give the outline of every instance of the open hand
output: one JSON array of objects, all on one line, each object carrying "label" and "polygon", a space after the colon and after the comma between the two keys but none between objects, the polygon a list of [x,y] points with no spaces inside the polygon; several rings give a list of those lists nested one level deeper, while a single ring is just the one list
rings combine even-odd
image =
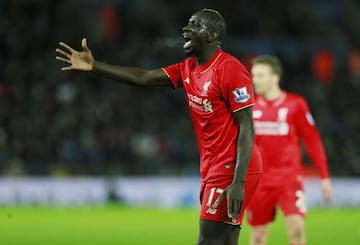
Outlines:
[{"label": "open hand", "polygon": [[326,178],[328,179],[322,179],[320,183],[321,183],[321,188],[324,199],[326,203],[330,203],[332,198],[332,188],[330,179]]},{"label": "open hand", "polygon": [[61,47],[56,49],[57,54],[62,56],[56,56],[56,59],[65,63],[67,63],[71,65],[63,67],[60,69],[64,71],[71,70],[76,70],[89,71],[93,70],[94,57],[93,56],[91,50],[87,47],[87,43],[86,38],[82,38],[82,52],[77,51],[72,48],[68,45],[62,42],[58,42]]}]

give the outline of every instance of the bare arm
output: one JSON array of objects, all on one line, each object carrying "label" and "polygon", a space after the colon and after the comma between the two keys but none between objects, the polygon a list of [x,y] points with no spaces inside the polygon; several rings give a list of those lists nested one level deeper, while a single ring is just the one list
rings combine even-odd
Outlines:
[{"label": "bare arm", "polygon": [[235,114],[236,122],[240,125],[241,123],[241,129],[239,132],[237,144],[237,154],[235,172],[234,176],[233,183],[243,185],[245,182],[247,172],[252,152],[254,139],[254,132],[252,114],[252,110],[250,106],[248,108],[238,111]]},{"label": "bare arm", "polygon": [[244,198],[244,190],[246,177],[249,164],[252,152],[254,139],[254,132],[252,114],[252,109],[253,108],[249,107],[235,112],[235,119],[237,124],[241,125],[238,136],[237,144],[237,148],[236,163],[234,175],[232,183],[225,189],[215,202],[212,208],[216,209],[219,204],[224,196],[227,195],[227,204],[228,216],[235,222],[241,210],[243,204]]},{"label": "bare arm", "polygon": [[139,68],[127,67],[116,66],[97,61],[94,58],[91,51],[87,46],[86,38],[82,38],[82,52],[75,50],[66,44],[62,42],[58,44],[62,47],[55,50],[60,56],[56,56],[56,59],[71,65],[62,68],[63,71],[72,70],[90,71],[95,73],[118,81],[124,83],[132,85],[145,86],[172,86],[171,82],[165,73],[162,69],[148,70],[143,69]]}]

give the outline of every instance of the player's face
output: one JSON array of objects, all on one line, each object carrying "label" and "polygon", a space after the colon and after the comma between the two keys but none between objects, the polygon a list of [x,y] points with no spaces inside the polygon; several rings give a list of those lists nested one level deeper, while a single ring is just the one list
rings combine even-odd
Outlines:
[{"label": "player's face", "polygon": [[207,43],[209,32],[207,29],[206,19],[199,14],[195,14],[190,17],[190,18],[187,24],[183,29],[183,35],[185,42],[183,46],[186,55],[190,56],[195,55],[195,56],[202,52],[206,46],[208,42]]},{"label": "player's face", "polygon": [[256,94],[263,95],[269,91],[275,86],[278,86],[278,76],[272,72],[272,70],[270,66],[266,64],[254,64],[251,69],[251,71],[255,92]]}]

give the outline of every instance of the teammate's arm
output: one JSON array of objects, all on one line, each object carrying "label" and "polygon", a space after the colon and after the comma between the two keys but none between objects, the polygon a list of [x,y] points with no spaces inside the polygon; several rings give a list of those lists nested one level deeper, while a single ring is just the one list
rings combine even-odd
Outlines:
[{"label": "teammate's arm", "polygon": [[71,65],[62,68],[63,71],[72,70],[91,71],[98,74],[118,81],[124,83],[132,85],[145,86],[173,86],[169,79],[165,73],[162,69],[148,70],[143,69],[139,68],[125,67],[116,66],[97,61],[94,58],[91,51],[87,46],[86,38],[82,38],[82,51],[80,52],[72,48],[65,43],[61,42],[58,44],[63,48],[57,48],[56,52],[62,56],[56,56],[56,59]]},{"label": "teammate's arm", "polygon": [[321,187],[324,199],[327,203],[331,201],[332,195],[332,191],[329,172],[328,168],[327,159],[323,144],[319,133],[316,127],[308,106],[304,99],[300,99],[298,108],[296,121],[303,141],[306,149],[306,151],[313,163],[316,167],[319,173],[321,180]]}]

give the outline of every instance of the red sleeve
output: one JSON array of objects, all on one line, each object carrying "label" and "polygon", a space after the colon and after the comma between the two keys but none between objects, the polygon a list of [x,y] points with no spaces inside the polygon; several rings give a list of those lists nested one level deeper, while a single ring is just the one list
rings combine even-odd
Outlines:
[{"label": "red sleeve", "polygon": [[321,139],[320,135],[317,129],[313,118],[310,112],[308,105],[304,99],[300,97],[298,103],[296,113],[296,122],[305,146],[307,152],[310,158],[317,169],[321,178],[329,178],[330,176],[328,168],[327,160],[324,148]]},{"label": "red sleeve", "polygon": [[249,73],[244,66],[239,63],[234,61],[231,61],[226,63],[221,71],[220,77],[222,77],[221,85],[221,91],[222,95],[229,105],[232,111],[235,112],[250,106],[254,105],[254,94],[253,89],[252,80]]},{"label": "red sleeve", "polygon": [[182,83],[181,69],[182,63],[178,63],[162,68],[162,69],[166,74],[172,83],[172,84],[175,90],[176,89],[183,86]]}]

